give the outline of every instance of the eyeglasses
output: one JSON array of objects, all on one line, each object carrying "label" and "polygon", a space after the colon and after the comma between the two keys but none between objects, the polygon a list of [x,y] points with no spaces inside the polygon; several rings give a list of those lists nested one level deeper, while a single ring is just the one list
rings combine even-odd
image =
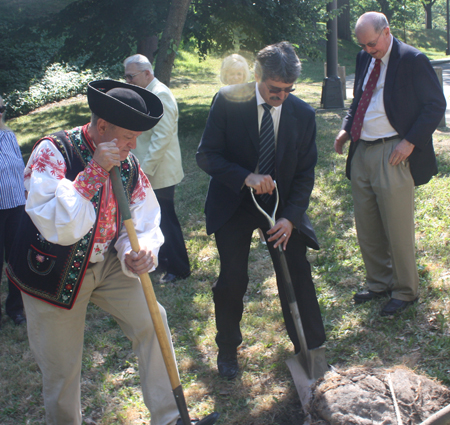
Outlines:
[{"label": "eyeglasses", "polygon": [[143,70],[141,71],[140,71],[134,74],[125,74],[124,77],[125,80],[130,81],[136,76],[141,73],[145,71]]},{"label": "eyeglasses", "polygon": [[283,91],[288,94],[293,92],[296,89],[292,86],[287,88],[282,88],[271,86],[270,86],[266,84],[266,85],[268,89],[271,94],[278,94],[282,92]]},{"label": "eyeglasses", "polygon": [[6,106],[4,105],[0,107],[0,113],[1,113],[5,112],[6,108]]},{"label": "eyeglasses", "polygon": [[377,43],[378,43],[379,39],[383,33],[384,28],[377,38],[376,41],[370,42],[366,44],[358,43],[359,46],[363,49],[365,49],[367,47],[372,48],[376,47]]}]

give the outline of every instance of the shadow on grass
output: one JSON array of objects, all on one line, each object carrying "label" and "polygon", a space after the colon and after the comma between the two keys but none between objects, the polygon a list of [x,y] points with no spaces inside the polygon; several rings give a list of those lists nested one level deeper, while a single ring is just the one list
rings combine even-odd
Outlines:
[{"label": "shadow on grass", "polygon": [[[172,287],[156,286],[156,291],[161,303],[167,307],[168,318],[173,334],[175,349],[182,352],[182,367],[189,358],[188,367],[179,368],[187,400],[197,399],[193,404],[197,407],[199,398],[203,400],[201,403],[208,412],[214,410],[222,414],[218,424],[239,425],[244,424],[249,425],[299,423],[302,416],[300,405],[286,366],[283,361],[292,354],[286,352],[271,340],[262,342],[260,332],[256,336],[249,328],[250,314],[245,312],[242,323],[244,341],[239,350],[239,360],[241,371],[237,379],[233,381],[223,380],[218,374],[216,367],[217,349],[214,342],[215,328],[211,328],[212,300],[210,286],[215,277],[194,273],[192,277]],[[255,284],[251,279],[247,296],[246,311],[250,303],[260,303],[264,295],[253,288]],[[264,309],[264,323],[282,323],[281,310],[268,311]],[[268,397],[266,385],[276,386]],[[266,348],[261,356],[258,345],[262,343]],[[268,363],[272,364],[270,372],[259,372],[266,368]],[[193,313],[192,304],[198,305]],[[202,397],[198,396],[199,392],[206,394]],[[196,412],[196,416],[203,416]]]},{"label": "shadow on grass", "polygon": [[43,137],[57,131],[64,130],[69,130],[75,127],[86,124],[90,119],[90,111],[86,102],[77,102],[71,104],[45,110],[38,113],[31,113],[24,117],[12,121],[11,127],[14,131],[19,141],[22,154],[25,163],[27,162],[33,147],[35,143]]}]

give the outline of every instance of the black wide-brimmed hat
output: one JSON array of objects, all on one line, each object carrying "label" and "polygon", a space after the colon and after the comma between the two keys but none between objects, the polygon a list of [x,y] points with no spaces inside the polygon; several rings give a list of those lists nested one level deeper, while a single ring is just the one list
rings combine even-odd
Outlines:
[{"label": "black wide-brimmed hat", "polygon": [[145,131],[150,129],[156,125],[163,116],[163,106],[159,98],[145,88],[113,80],[99,80],[88,83],[88,90],[87,94],[89,107],[94,114],[114,125],[133,131]]}]

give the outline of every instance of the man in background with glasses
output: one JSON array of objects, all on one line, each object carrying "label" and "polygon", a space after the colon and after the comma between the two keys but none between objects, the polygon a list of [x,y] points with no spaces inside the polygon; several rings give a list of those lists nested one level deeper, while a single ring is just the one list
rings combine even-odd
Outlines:
[{"label": "man in background with glasses", "polygon": [[132,150],[139,160],[142,169],[148,177],[161,208],[161,228],[165,241],[160,249],[158,259],[159,264],[158,269],[165,272],[159,282],[168,283],[187,278],[190,274],[190,265],[182,232],[175,210],[174,201],[175,187],[184,177],[178,134],[178,109],[176,101],[169,88],[157,79],[154,75],[152,66],[147,57],[139,54],[127,58],[124,62],[125,73],[124,77],[128,83],[147,89],[160,98],[164,108],[164,116],[155,127],[138,137],[136,149]]},{"label": "man in background with glasses", "polygon": [[[264,232],[277,276],[277,284],[285,322],[296,353],[301,350],[280,275],[282,269],[275,249],[280,245],[285,253],[309,349],[317,348],[325,342],[325,333],[306,254],[307,248],[319,249],[314,231],[306,213],[314,183],[314,169],[317,160],[315,112],[308,104],[291,94],[301,71],[301,64],[292,46],[285,41],[263,48],[257,55],[255,66],[256,83],[240,84],[222,88],[214,100],[197,153],[197,163],[211,178],[205,207],[207,234],[214,233],[221,264],[219,277],[213,288],[217,330],[216,340],[219,350],[217,362],[220,376],[234,380],[238,372],[237,348],[242,342],[240,323],[243,311],[243,300],[248,284],[248,260],[253,231],[259,227]],[[275,225],[270,228],[267,220],[253,203],[250,190],[254,190],[262,207],[271,214],[275,206],[274,179],[277,183],[280,199]]]},{"label": "man in background with glasses", "polygon": [[363,50],[357,56],[353,101],[334,144],[337,153],[342,154],[342,146],[351,139],[347,164],[347,176],[351,181],[356,226],[359,243],[366,270],[367,289],[355,294],[354,301],[358,304],[382,297],[391,297],[381,310],[381,316],[389,316],[400,312],[415,302],[418,296],[419,279],[415,257],[414,212],[414,187],[428,182],[438,172],[432,141],[432,135],[445,112],[446,102],[436,74],[426,56],[414,48],[403,43],[392,36],[386,16],[376,12],[367,12],[358,19],[355,29],[356,39]]}]

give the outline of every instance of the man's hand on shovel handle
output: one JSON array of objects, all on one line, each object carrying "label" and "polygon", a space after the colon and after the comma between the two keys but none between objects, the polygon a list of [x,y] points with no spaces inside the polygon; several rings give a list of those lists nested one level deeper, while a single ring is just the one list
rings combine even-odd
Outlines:
[{"label": "man's hand on shovel handle", "polygon": [[277,241],[274,243],[274,248],[277,248],[281,243],[283,250],[286,250],[287,244],[293,229],[293,225],[288,219],[284,218],[280,218],[271,229],[267,233],[271,235],[267,242]]},{"label": "man's hand on shovel handle", "polygon": [[112,141],[100,143],[97,147],[94,153],[93,158],[102,168],[109,172],[114,166],[120,167],[120,159],[119,150],[116,144],[117,139],[113,139]]},{"label": "man's hand on shovel handle", "polygon": [[125,255],[125,262],[129,270],[134,273],[138,275],[144,274],[149,272],[154,266],[154,260],[151,251],[140,250],[138,254],[137,252],[131,251]]}]

